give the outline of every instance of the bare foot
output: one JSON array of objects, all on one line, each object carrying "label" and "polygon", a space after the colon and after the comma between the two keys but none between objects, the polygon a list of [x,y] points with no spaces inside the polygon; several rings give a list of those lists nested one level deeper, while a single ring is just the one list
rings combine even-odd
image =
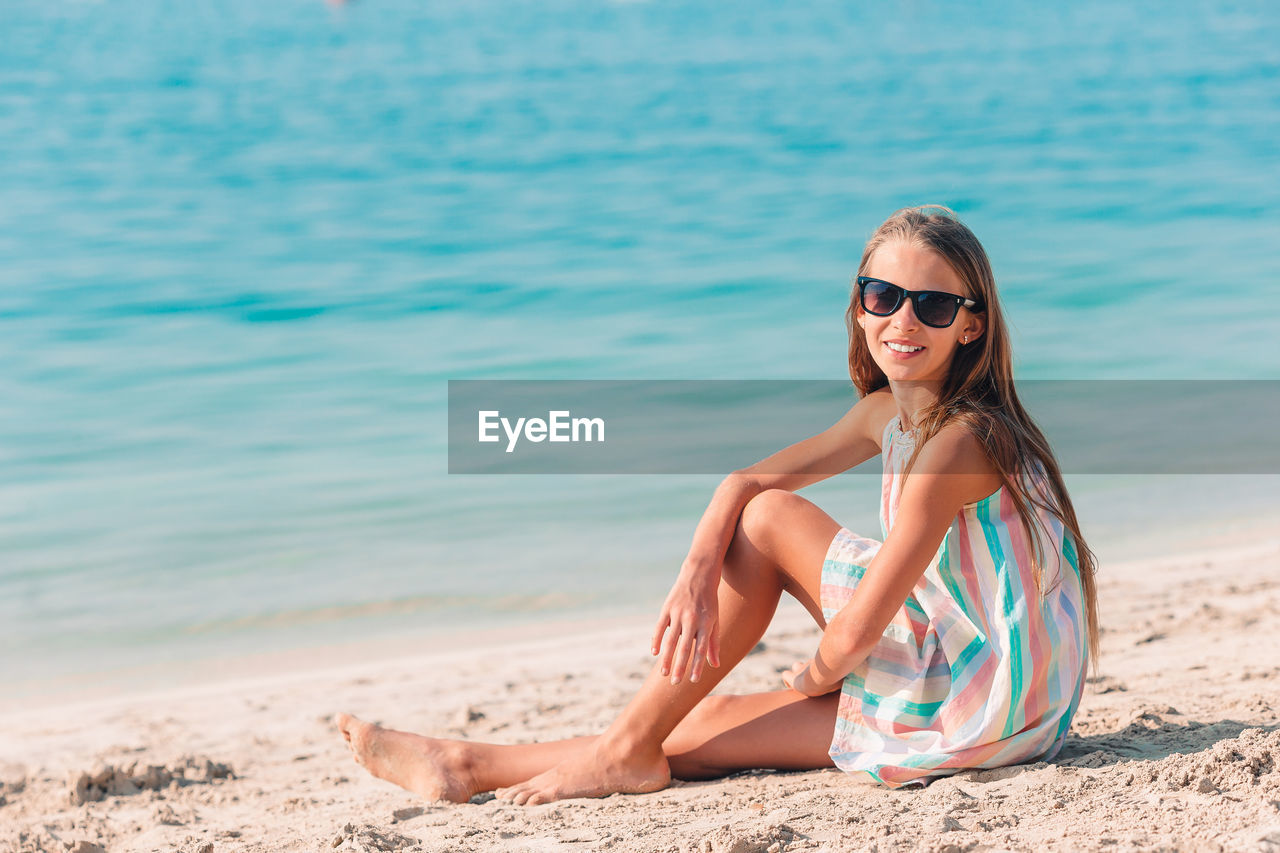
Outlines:
[{"label": "bare foot", "polygon": [[670,767],[660,747],[651,753],[621,752],[612,749],[606,744],[598,742],[595,746],[522,783],[494,791],[496,798],[518,805],[535,805],[561,799],[581,797],[603,797],[615,793],[647,793],[666,788],[671,782]]},{"label": "bare foot", "polygon": [[476,792],[471,774],[465,744],[387,729],[346,714],[337,714],[335,721],[358,763],[376,777],[391,782],[415,793],[430,801],[441,800],[457,803],[465,802]]}]

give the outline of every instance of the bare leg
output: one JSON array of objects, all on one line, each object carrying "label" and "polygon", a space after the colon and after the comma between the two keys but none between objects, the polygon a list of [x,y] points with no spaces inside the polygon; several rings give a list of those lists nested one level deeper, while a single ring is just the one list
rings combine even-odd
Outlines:
[{"label": "bare leg", "polygon": [[[655,791],[667,785],[674,770],[716,775],[745,767],[786,767],[830,766],[826,753],[834,723],[835,695],[808,700],[789,690],[748,697],[715,697],[677,733],[677,727],[764,634],[784,589],[792,593],[823,626],[819,594],[822,558],[839,525],[809,501],[787,492],[767,491],[748,503],[727,554],[719,592],[722,668],[708,670],[702,680],[671,685],[656,665],[632,701],[603,735],[542,744],[504,746],[443,741],[381,729],[344,716],[338,722],[360,762],[379,776],[430,798],[464,799],[474,792],[497,788],[499,797],[518,803],[539,803],[561,798]],[[766,743],[745,732],[770,732],[776,729],[787,737],[765,735]],[[795,754],[779,754],[794,746]]]},{"label": "bare leg", "polygon": [[[788,770],[815,769],[832,765],[827,751],[833,733],[838,693],[810,699],[788,690],[738,696],[707,696],[678,726],[662,745],[673,777],[688,780],[716,778],[737,771],[759,767]],[[591,750],[600,737],[596,735],[537,744],[501,745],[438,739],[382,728],[343,714],[337,720],[358,762],[375,775],[429,799],[464,802],[476,793],[518,783]]]},{"label": "bare leg", "polygon": [[786,689],[766,693],[706,697],[681,723],[663,745],[674,777],[686,780],[717,778],[738,771],[755,768],[790,770],[818,769],[833,766],[828,750],[834,733],[839,692],[813,698]]},{"label": "bare leg", "polygon": [[435,738],[380,727],[345,714],[338,714],[336,722],[358,762],[376,777],[392,782],[429,800],[464,802],[477,793],[520,782],[546,770],[585,748],[599,737],[595,735],[543,743],[504,745]]}]

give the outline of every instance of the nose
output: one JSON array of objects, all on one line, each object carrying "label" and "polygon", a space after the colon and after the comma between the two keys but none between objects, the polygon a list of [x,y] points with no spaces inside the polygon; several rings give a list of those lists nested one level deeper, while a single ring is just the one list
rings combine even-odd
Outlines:
[{"label": "nose", "polygon": [[902,302],[898,308],[893,314],[895,327],[905,330],[918,328],[919,321],[915,314],[913,300],[907,296]]}]

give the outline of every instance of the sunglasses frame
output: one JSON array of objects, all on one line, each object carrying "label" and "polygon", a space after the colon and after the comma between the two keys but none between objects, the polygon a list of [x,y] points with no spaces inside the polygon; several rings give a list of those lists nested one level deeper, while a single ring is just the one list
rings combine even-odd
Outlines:
[{"label": "sunglasses frame", "polygon": [[[928,290],[912,291],[885,280],[866,276],[857,276],[855,280],[859,290],[859,303],[864,311],[875,316],[885,317],[895,314],[909,298],[912,302],[915,314],[922,324],[934,328],[947,328],[954,324],[960,306],[975,312],[983,311],[983,306],[978,301],[943,291]],[[942,297],[952,300],[955,308],[949,321],[941,325],[928,322],[920,314],[920,299],[926,296]],[[869,309],[865,303],[865,286],[869,283],[884,284],[898,293],[897,302],[891,310],[883,313]]]}]

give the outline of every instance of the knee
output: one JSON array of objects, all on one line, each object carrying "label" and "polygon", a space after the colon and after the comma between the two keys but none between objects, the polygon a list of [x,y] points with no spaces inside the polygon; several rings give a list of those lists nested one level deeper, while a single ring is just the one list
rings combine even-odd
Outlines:
[{"label": "knee", "polygon": [[779,489],[768,489],[757,495],[748,502],[741,514],[738,531],[758,548],[764,551],[776,531],[785,527],[785,518],[792,514],[798,502],[805,500],[791,492]]}]

